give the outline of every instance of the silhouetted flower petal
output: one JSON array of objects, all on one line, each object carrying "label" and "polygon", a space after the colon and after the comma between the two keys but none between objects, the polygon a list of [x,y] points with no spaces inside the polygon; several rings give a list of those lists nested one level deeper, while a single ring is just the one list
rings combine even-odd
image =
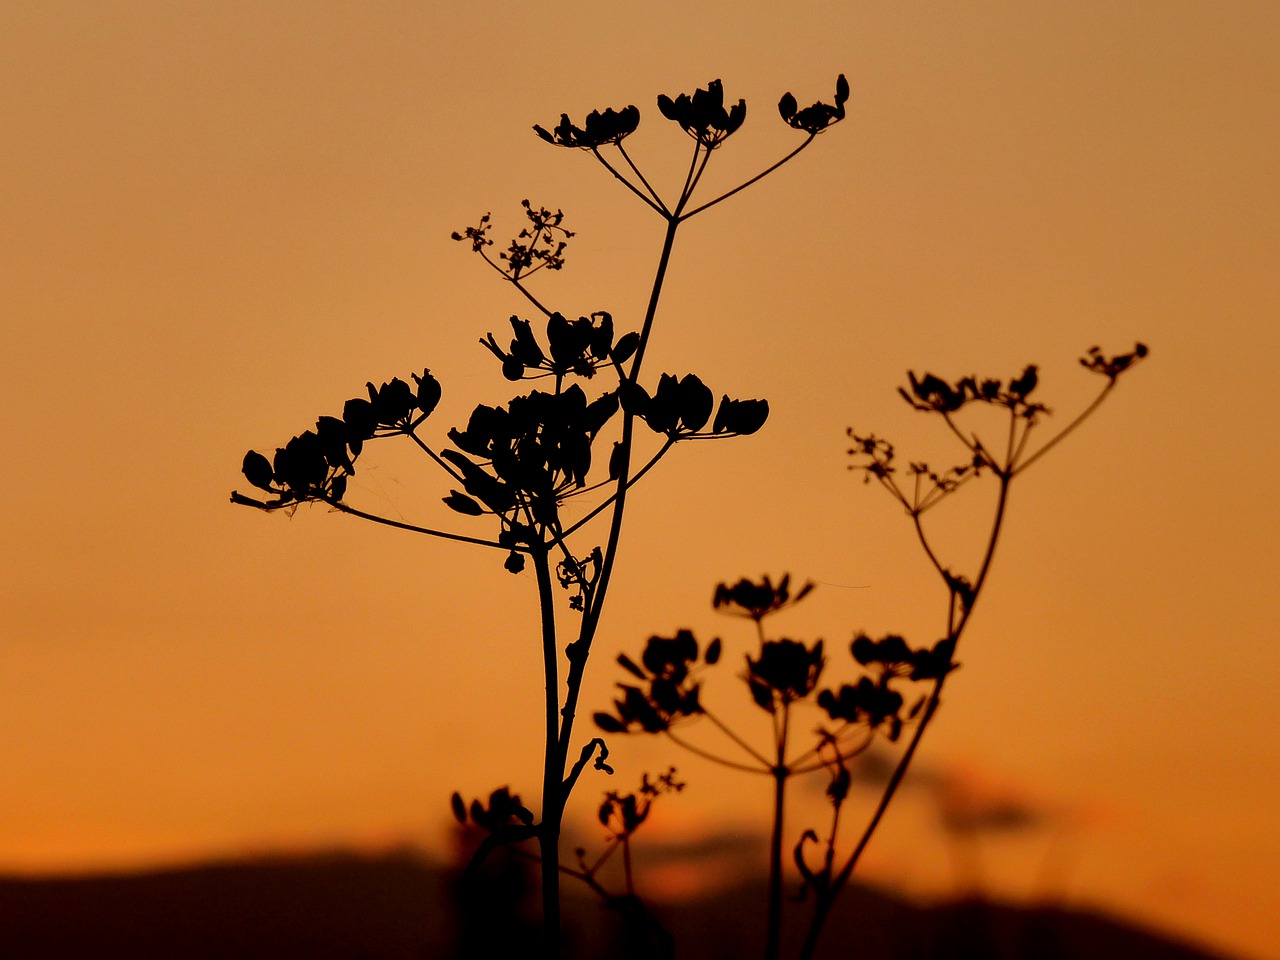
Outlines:
[{"label": "silhouetted flower petal", "polygon": [[248,481],[253,485],[269,492],[274,492],[273,486],[274,474],[270,461],[263,455],[254,451],[249,451],[245,456],[242,467],[242,472]]},{"label": "silhouetted flower petal", "polygon": [[708,84],[707,88],[696,90],[692,97],[687,94],[681,94],[674,99],[665,95],[660,95],[657,101],[660,112],[668,119],[677,123],[692,137],[708,149],[713,149],[740,128],[745,119],[746,105],[743,99],[726,111],[721,80],[717,79]]},{"label": "silhouetted flower petal", "polygon": [[572,148],[595,149],[609,143],[617,143],[635,131],[638,126],[640,115],[638,108],[632,104],[620,110],[606,109],[602,112],[597,110],[589,113],[582,127],[574,125],[567,115],[562,113],[560,123],[550,131],[538,124],[533,127],[536,134],[548,143]]},{"label": "silhouetted flower petal", "polygon": [[837,79],[834,105],[818,102],[800,110],[794,96],[788,92],[779,101],[779,114],[792,127],[816,135],[845,117],[845,104],[849,96],[849,87],[845,77],[842,73]]}]

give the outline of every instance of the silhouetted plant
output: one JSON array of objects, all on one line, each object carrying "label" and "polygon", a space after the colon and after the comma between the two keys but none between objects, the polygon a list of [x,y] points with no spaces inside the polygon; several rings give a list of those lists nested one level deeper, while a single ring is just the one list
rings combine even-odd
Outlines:
[{"label": "silhouetted plant", "polygon": [[[242,473],[266,497],[232,493],[232,502],[272,512],[315,502],[345,514],[410,532],[482,546],[500,552],[506,570],[518,575],[531,563],[536,586],[545,683],[545,743],[540,809],[537,815],[504,790],[464,812],[491,831],[489,844],[537,841],[541,873],[545,956],[559,955],[560,834],[565,805],[588,761],[605,770],[603,741],[591,739],[570,766],[578,698],[617,557],[628,492],[677,442],[753,434],[765,423],[770,409],[766,400],[719,398],[696,374],[663,373],[647,387],[641,375],[677,231],[684,222],[735,195],[793,158],[843,115],[849,87],[842,75],[836,83],[836,101],[799,110],[788,92],[778,106],[784,122],[808,135],[795,149],[736,187],[695,204],[695,196],[712,155],[746,120],[745,101],[726,107],[719,79],[691,94],[658,97],[658,110],[694,140],[688,171],[673,198],[656,189],[628,155],[623,141],[637,130],[641,114],[635,106],[591,112],[580,127],[564,115],[552,131],[535,125],[536,135],[550,144],[586,151],[666,223],[647,305],[625,332],[616,331],[612,313],[601,309],[582,315],[551,309],[527,284],[536,273],[561,270],[571,234],[560,211],[522,202],[527,225],[495,256],[491,216],[454,235],[517,290],[541,316],[539,325],[517,314],[510,317],[512,340],[506,345],[492,332],[481,341],[511,383],[537,379],[544,385],[494,406],[476,405],[465,425],[432,440],[422,434],[441,397],[441,386],[427,369],[407,382],[397,377],[345,402],[340,416],[323,416],[268,457],[252,450],[243,458]],[[406,437],[442,475],[447,492],[441,500],[459,515],[487,523],[488,531],[446,530],[382,516],[348,501],[348,484],[368,443],[390,437]],[[565,644],[553,594],[556,581],[567,592],[573,640]],[[772,657],[758,666],[766,678],[784,666]],[[642,441],[640,424],[655,436]]]},{"label": "silhouetted plant", "polygon": [[[635,680],[617,684],[621,692],[611,711],[595,713],[595,723],[608,734],[638,732],[663,735],[690,752],[729,768],[773,778],[773,804],[765,960],[779,957],[782,930],[784,817],[787,784],[795,776],[825,771],[832,818],[823,837],[815,829],[803,829],[791,852],[805,893],[813,893],[813,910],[799,957],[812,958],[823,925],[896,792],[939,705],[944,682],[957,667],[955,651],[987,579],[1006,514],[1011,483],[1080,425],[1114,389],[1119,376],[1148,354],[1145,345],[1137,344],[1132,352],[1108,357],[1094,346],[1080,363],[1106,378],[1106,384],[1090,404],[1066,426],[1037,447],[1030,446],[1031,435],[1050,413],[1048,406],[1029,398],[1039,384],[1034,365],[1007,382],[969,376],[952,383],[931,374],[909,376],[910,388],[898,391],[911,408],[939,417],[965,451],[961,462],[940,470],[918,460],[901,467],[891,442],[850,429],[852,468],[883,487],[905,509],[919,543],[945,589],[945,629],[938,641],[915,647],[897,633],[875,638],[859,631],[848,649],[861,674],[855,682],[819,688],[827,663],[822,639],[812,643],[766,636],[764,622],[805,597],[814,587],[807,582],[792,596],[789,577],[717,585],[713,595],[714,608],[755,622],[755,653],[744,654],[745,669],[739,674],[753,703],[771,716],[771,740],[759,749],[710,709],[702,695],[702,674],[722,662],[722,641],[716,638],[703,649],[690,630],[649,638],[638,664],[624,653],[617,661]],[[981,560],[971,577],[942,562],[925,529],[923,514],[980,477],[995,480],[997,494]],[[880,737],[896,744],[909,729],[912,733],[866,825],[848,855],[838,855],[839,828],[851,781],[848,763]],[[957,413],[976,404],[1002,409],[1007,422],[1002,444],[990,444],[976,431],[963,429]],[[812,742],[794,751],[791,744],[800,708],[826,715],[813,729]],[[735,750],[732,757],[689,739],[685,730],[707,724]],[[914,684],[928,684],[926,693],[911,694]]]}]

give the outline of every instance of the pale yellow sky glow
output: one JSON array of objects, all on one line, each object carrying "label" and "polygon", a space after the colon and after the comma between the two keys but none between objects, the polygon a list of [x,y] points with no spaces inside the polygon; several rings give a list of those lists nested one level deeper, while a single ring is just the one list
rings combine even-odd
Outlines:
[{"label": "pale yellow sky glow", "polygon": [[[564,272],[534,282],[565,313],[609,309],[623,330],[638,325],[661,237],[661,223],[584,154],[543,145],[529,126],[635,102],[643,114],[632,152],[672,192],[682,175],[687,141],[653,103],[721,76],[728,96],[748,100],[747,126],[714,159],[709,190],[749,176],[796,144],[774,107],[782,92],[827,100],[841,71],[852,87],[848,118],[782,171],[689,224],[680,237],[647,369],[698,372],[717,392],[769,398],[774,413],[755,438],[679,447],[637,491],[585,705],[603,710],[619,675],[611,657],[682,625],[726,639],[726,657],[741,658],[751,636],[709,609],[716,581],[786,571],[824,584],[778,628],[829,643],[835,661],[856,629],[933,639],[944,602],[895,505],[845,471],[845,427],[874,430],[932,455],[946,447],[893,394],[909,369],[1008,376],[1037,361],[1045,400],[1069,416],[1097,386],[1075,361],[1093,343],[1118,352],[1143,339],[1153,351],[1081,433],[1016,485],[1007,535],[920,764],[1034,801],[1057,826],[983,847],[984,884],[1001,896],[1031,897],[1048,868],[1054,891],[1258,960],[1278,960],[1280,817],[1277,509],[1267,487],[1280,472],[1274,369],[1280,350],[1280,7],[1270,2],[800,3],[563,4],[540,20],[519,4],[63,2],[0,10],[0,257],[7,496],[0,514],[0,870],[28,872],[130,867],[257,850],[410,841],[440,848],[450,792],[538,791],[541,691],[532,578],[512,578],[493,554],[373,527],[314,508],[271,517],[227,504],[247,448],[269,451],[375,381],[430,368],[444,385],[440,430],[511,394],[477,339],[528,306],[448,235],[492,211],[500,233],[518,222],[520,199],[564,209],[574,237]],[[663,808],[663,836],[764,829],[769,796],[657,744],[615,737],[620,783],[674,762],[691,786]],[[905,794],[867,860],[869,875],[924,892],[950,889],[954,866],[923,787]],[[483,533],[446,510],[424,465],[385,443],[366,455],[350,497],[386,514]],[[959,501],[939,516],[960,551],[982,503]],[[707,697],[744,700],[727,667]],[[590,817],[600,780],[583,784],[576,815]]]}]

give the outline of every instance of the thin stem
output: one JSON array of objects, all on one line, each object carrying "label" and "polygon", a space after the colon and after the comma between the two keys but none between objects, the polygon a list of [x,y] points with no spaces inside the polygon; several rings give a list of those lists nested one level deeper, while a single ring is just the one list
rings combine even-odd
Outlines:
[{"label": "thin stem", "polygon": [[919,511],[912,511],[911,518],[919,541],[930,562],[945,581],[948,574],[940,562],[929,544],[920,519]]},{"label": "thin stem", "polygon": [[559,709],[558,653],[549,557],[545,546],[537,546],[531,552],[536,576],[540,609],[545,687],[545,735],[542,795],[542,813],[538,836],[542,864],[541,883],[543,914],[543,950],[546,960],[552,960],[559,956],[560,938],[559,877],[559,833],[564,804],[562,752],[558,749]]},{"label": "thin stem", "polygon": [[784,824],[784,807],[786,782],[791,773],[785,763],[785,758],[789,724],[789,704],[783,703],[781,729],[776,745],[777,764],[773,767],[774,788],[773,824],[770,841],[769,893],[765,960],[777,960],[780,951],[782,911],[782,843]]},{"label": "thin stem", "polygon": [[737,187],[694,209],[682,215],[681,219],[687,219],[725,200],[750,186],[774,171],[797,155],[809,145],[814,139],[816,134],[810,133],[808,137],[801,145],[781,159],[760,173],[741,184]]},{"label": "thin stem", "polygon": [[648,191],[654,200],[660,207],[664,215],[669,215],[669,211],[658,193],[651,185],[637,166],[632,160],[620,140],[616,144],[617,149],[626,161],[628,165]]},{"label": "thin stem", "polygon": [[703,154],[701,161],[681,198],[674,215],[679,219],[683,219],[680,213],[695,191],[697,186],[709,163],[712,153],[711,149],[707,148]]},{"label": "thin stem", "polygon": [[[571,535],[603,511],[617,499],[618,494],[614,493],[568,527],[562,535],[566,537]],[[626,485],[628,489],[642,478],[676,442],[669,437],[661,449],[653,456],[647,464],[633,476],[629,478]]]},{"label": "thin stem", "polygon": [[511,548],[494,541],[441,531],[383,517],[352,507],[340,501],[324,498],[322,502],[343,513],[392,527],[449,540],[474,544],[509,551]]},{"label": "thin stem", "polygon": [[[630,191],[649,207],[665,217],[670,213],[656,196],[652,199],[638,188],[611,164],[600,152],[599,147],[593,147],[591,152],[604,167]],[[630,165],[630,159],[624,151],[623,155]],[[645,181],[645,185],[652,194],[652,189]],[[631,164],[633,170],[639,171]],[[644,182],[643,175],[640,180]]]},{"label": "thin stem", "polygon": [[[925,706],[918,726],[894,771],[868,824],[852,853],[825,893],[819,894],[808,934],[798,960],[811,960],[822,928],[836,896],[847,882],[901,783],[940,702],[941,693],[948,675],[944,674],[936,680]],[[995,516],[982,563],[972,589],[972,601],[963,611],[959,621],[949,632],[949,638],[957,644],[973,612],[977,598],[989,572],[1006,511],[1011,475],[1000,474],[1000,491],[995,510]]]},{"label": "thin stem", "polygon": [[724,767],[746,772],[758,774],[771,772],[768,765],[761,767],[744,764],[729,760],[697,746],[675,734],[669,728],[662,732],[673,742],[682,748],[695,755]]},{"label": "thin stem", "polygon": [[677,204],[676,214],[678,214],[688,200],[695,180],[695,174],[701,154],[701,143],[695,140],[695,147],[689,169],[686,174],[686,178],[680,192],[680,198]]},{"label": "thin stem", "polygon": [[1117,381],[1111,380],[1090,405],[1060,432],[1022,463],[1016,466],[1010,465],[1011,472],[1015,474],[1023,472],[1052,449],[1089,417],[1105,399],[1114,387]]},{"label": "thin stem", "polygon": [[[868,727],[861,742],[846,748],[840,745],[838,738],[843,735],[843,729],[837,731],[827,745],[831,746],[840,760],[844,761],[854,758],[869,748],[874,739],[874,729]],[[793,774],[804,774],[829,767],[825,761],[819,760],[813,763],[809,763],[810,758],[819,755],[820,747],[810,749],[787,763]]]},{"label": "thin stem", "polygon": [[493,260],[484,250],[480,250],[481,258],[487,263],[507,281],[511,284],[545,316],[550,317],[553,313],[539,301],[522,283],[519,278],[514,276],[506,269]]},{"label": "thin stem", "polygon": [[406,433],[435,463],[443,469],[456,481],[463,484],[465,481],[461,474],[450,464],[432,450],[417,434],[412,428]]},{"label": "thin stem", "polygon": [[735,743],[761,764],[763,769],[768,770],[772,768],[772,763],[715,716],[703,707],[701,713]]}]

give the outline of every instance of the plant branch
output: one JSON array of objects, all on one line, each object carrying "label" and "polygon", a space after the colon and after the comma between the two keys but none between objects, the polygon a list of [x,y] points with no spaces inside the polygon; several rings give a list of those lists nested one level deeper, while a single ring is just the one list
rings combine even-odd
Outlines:
[{"label": "plant branch", "polygon": [[681,219],[685,220],[727,199],[757,182],[795,157],[813,141],[817,134],[810,133],[807,139],[798,147],[790,153],[761,172],[738,186],[708,202],[701,205],[693,210],[681,215]]},{"label": "plant branch", "polygon": [[322,497],[322,502],[343,513],[373,522],[404,530],[455,541],[469,543],[509,551],[511,548],[494,541],[441,531],[383,517],[352,507],[340,501]]}]

